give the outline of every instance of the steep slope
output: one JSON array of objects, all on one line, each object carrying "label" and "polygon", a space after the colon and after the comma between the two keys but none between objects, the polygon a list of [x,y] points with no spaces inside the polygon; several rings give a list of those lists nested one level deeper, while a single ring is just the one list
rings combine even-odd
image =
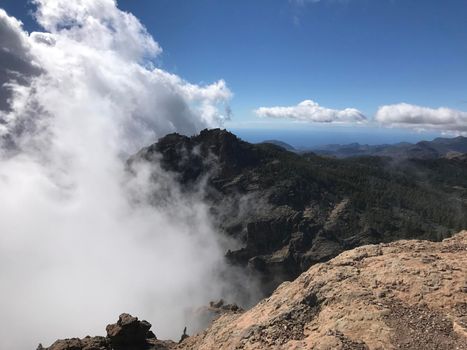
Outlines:
[{"label": "steep slope", "polygon": [[467,232],[466,231],[440,243],[421,241],[400,241],[395,243],[365,246],[345,252],[328,262],[315,265],[293,282],[285,282],[269,297],[245,313],[224,315],[219,318],[203,333],[186,339],[177,349],[252,349],[395,349],[399,348],[414,349],[467,349]]},{"label": "steep slope", "polygon": [[160,160],[164,168],[173,173],[187,191],[198,191],[201,186],[211,209],[214,221],[222,232],[237,239],[243,245],[227,251],[227,256],[232,263],[248,267],[262,274],[265,293],[269,293],[283,280],[292,280],[315,263],[326,261],[345,250],[366,244],[392,241],[403,238],[441,239],[467,226],[467,164],[451,159],[411,160],[394,163],[390,158],[366,157],[339,160],[320,157],[312,153],[299,155],[272,144],[250,144],[223,130],[205,130],[193,137],[171,134],[138,153],[129,162]]}]

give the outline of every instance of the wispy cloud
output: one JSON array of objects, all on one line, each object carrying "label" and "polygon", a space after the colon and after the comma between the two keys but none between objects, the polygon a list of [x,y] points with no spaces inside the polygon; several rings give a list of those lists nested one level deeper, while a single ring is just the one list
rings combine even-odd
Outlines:
[{"label": "wispy cloud", "polygon": [[417,130],[434,130],[454,134],[467,134],[467,112],[457,110],[444,107],[436,108],[432,108],[408,104],[409,103],[401,103],[397,104],[381,106],[376,113],[375,120],[385,126],[391,127],[406,128]]},{"label": "wispy cloud", "polygon": [[316,3],[322,1],[320,0],[289,0],[289,4],[290,3],[298,5],[304,5],[308,3]]},{"label": "wispy cloud", "polygon": [[302,16],[305,11],[307,7],[318,4],[322,3],[341,4],[346,4],[352,0],[288,0],[290,7],[292,15],[291,20],[295,27],[299,27],[302,22]]},{"label": "wispy cloud", "polygon": [[300,121],[319,123],[353,123],[357,122],[360,123],[366,121],[366,117],[358,110],[354,108],[346,108],[341,110],[328,108],[320,106],[319,104],[311,100],[305,100],[294,106],[285,106],[261,107],[255,110],[255,113],[260,117],[278,118],[280,119],[285,118]]},{"label": "wispy cloud", "polygon": [[289,0],[289,3],[296,5],[303,6],[309,4],[316,4],[321,2],[336,3],[347,3],[351,0]]}]

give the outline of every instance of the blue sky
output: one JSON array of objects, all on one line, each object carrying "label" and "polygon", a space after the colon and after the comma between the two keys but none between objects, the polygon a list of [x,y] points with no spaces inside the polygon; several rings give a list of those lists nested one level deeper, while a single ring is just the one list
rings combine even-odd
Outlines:
[{"label": "blue sky", "polygon": [[[378,143],[431,138],[440,134],[439,130],[422,132],[411,130],[387,129],[380,126],[342,125],[297,122],[289,119],[259,118],[253,111],[262,106],[293,106],[304,100],[312,100],[325,107],[339,110],[350,107],[358,109],[371,121],[379,106],[404,103],[433,108],[444,107],[463,111],[467,110],[467,0],[323,0],[319,1],[293,0],[243,0],[227,1],[205,0],[118,0],[119,7],[136,15],[165,51],[157,60],[163,68],[195,83],[209,83],[223,78],[234,94],[232,101],[233,118],[226,126],[242,134],[244,129],[261,129],[272,130],[279,136],[278,130],[289,134],[295,131],[328,134],[331,142],[343,135],[345,140]],[[35,29],[27,10],[27,1],[1,0],[0,6],[25,22],[26,29]],[[293,135],[284,138],[293,140]]]}]

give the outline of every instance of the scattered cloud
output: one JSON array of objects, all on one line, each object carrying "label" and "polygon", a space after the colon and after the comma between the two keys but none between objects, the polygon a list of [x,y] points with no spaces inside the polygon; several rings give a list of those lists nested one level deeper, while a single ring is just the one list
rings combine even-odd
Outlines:
[{"label": "scattered cloud", "polygon": [[304,6],[308,4],[314,4],[322,2],[335,3],[347,3],[352,0],[289,0],[289,3],[300,6]]},{"label": "scattered cloud", "polygon": [[401,128],[408,128],[421,131],[430,130],[453,134],[467,134],[467,112],[457,110],[443,107],[437,108],[432,108],[403,103],[381,106],[376,113],[375,120],[385,126]]},{"label": "scattered cloud", "polygon": [[311,100],[305,100],[294,106],[289,106],[261,107],[255,110],[255,112],[259,117],[263,117],[283,119],[290,119],[298,121],[318,123],[360,123],[366,121],[366,117],[358,110],[354,108],[348,108],[340,110],[323,107]]},{"label": "scattered cloud", "polygon": [[317,3],[321,1],[322,0],[289,0],[290,3],[303,6],[304,5],[308,3]]}]

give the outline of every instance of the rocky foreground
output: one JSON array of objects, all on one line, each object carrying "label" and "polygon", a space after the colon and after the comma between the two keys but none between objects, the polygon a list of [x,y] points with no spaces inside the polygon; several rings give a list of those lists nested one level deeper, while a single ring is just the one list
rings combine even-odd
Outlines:
[{"label": "rocky foreground", "polygon": [[407,349],[467,349],[467,230],[439,243],[424,241],[402,241],[386,244],[364,246],[343,253],[328,262],[315,265],[292,282],[285,282],[268,298],[263,300],[253,308],[244,312],[236,310],[222,314],[205,332],[189,337],[185,337],[178,343],[167,341],[159,341],[149,329],[150,324],[125,314],[121,315],[118,324],[107,326],[107,337],[99,337],[56,341],[48,350],[81,350],[198,349]]}]

